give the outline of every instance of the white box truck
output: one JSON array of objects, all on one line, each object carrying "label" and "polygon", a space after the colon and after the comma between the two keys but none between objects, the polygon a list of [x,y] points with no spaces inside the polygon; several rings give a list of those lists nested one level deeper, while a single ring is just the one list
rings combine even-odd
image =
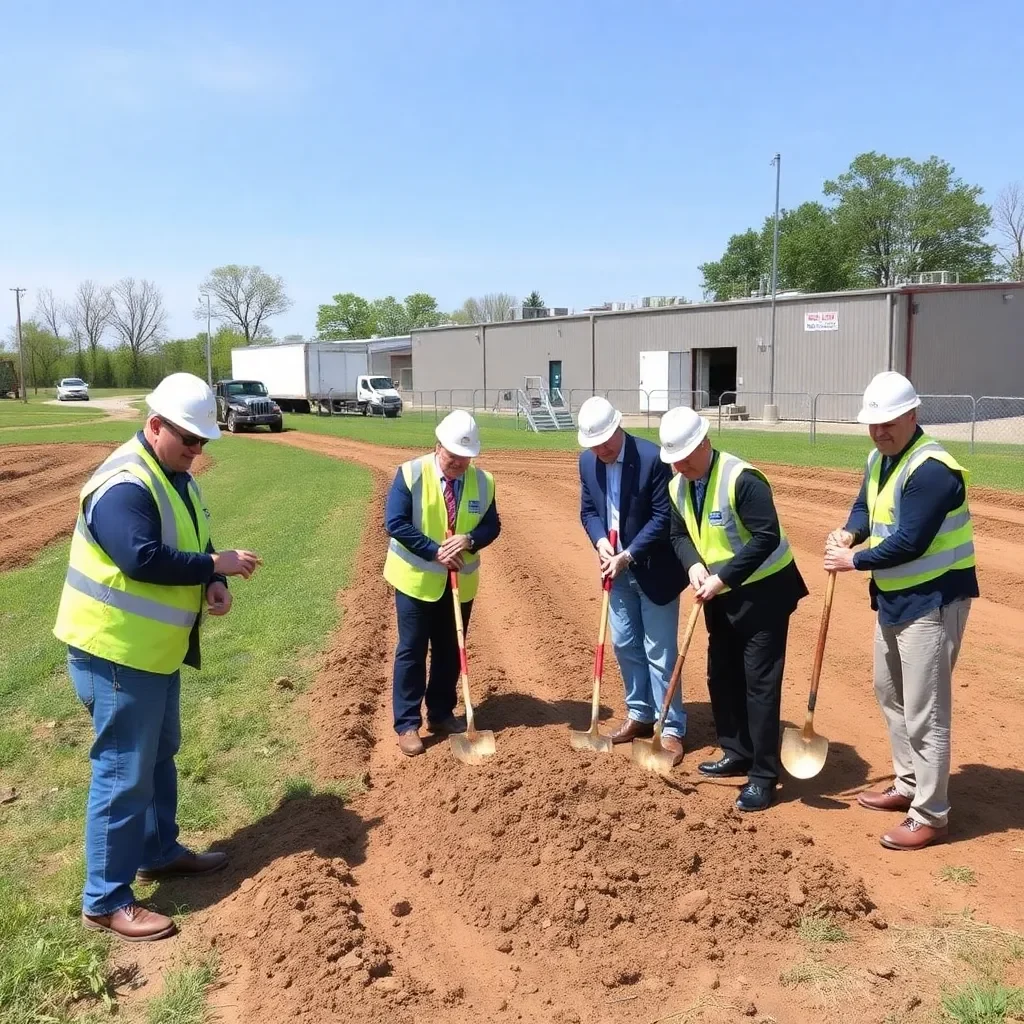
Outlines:
[{"label": "white box truck", "polygon": [[285,345],[253,346],[232,349],[232,378],[260,381],[266,386],[269,395],[284,411],[305,412],[377,414],[392,418],[401,415],[403,403],[390,377],[370,373],[369,347],[328,343],[298,343]]}]

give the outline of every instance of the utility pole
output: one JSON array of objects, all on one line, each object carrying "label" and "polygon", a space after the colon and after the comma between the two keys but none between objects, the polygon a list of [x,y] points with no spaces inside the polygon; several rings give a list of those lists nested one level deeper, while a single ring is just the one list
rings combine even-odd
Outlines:
[{"label": "utility pole", "polygon": [[20,370],[20,386],[23,403],[27,404],[27,389],[25,375],[25,371],[20,304],[20,296],[27,291],[23,288],[10,288],[16,295],[17,325],[17,331],[19,352]]},{"label": "utility pole", "polygon": [[212,389],[213,383],[212,376],[212,353],[211,330],[211,317],[210,296],[208,292],[201,292],[201,298],[205,298],[207,307],[206,355],[208,383]]},{"label": "utility pole", "polygon": [[[777,152],[771,163],[776,167],[776,189],[773,240],[772,269],[772,281],[770,347],[769,406],[772,420],[777,419],[777,409],[775,402],[774,382],[775,374],[776,318],[776,305],[778,258],[779,226],[779,210],[781,163],[781,155]],[[770,418],[766,413],[765,419]]]}]

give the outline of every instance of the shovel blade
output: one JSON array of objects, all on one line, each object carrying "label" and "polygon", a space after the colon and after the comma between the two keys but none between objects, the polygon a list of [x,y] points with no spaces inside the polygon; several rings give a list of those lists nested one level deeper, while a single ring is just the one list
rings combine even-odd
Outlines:
[{"label": "shovel blade", "polygon": [[640,767],[666,777],[670,777],[674,767],[674,755],[663,747],[658,739],[633,739],[631,746],[631,760]]},{"label": "shovel blade", "polygon": [[574,749],[582,751],[590,751],[598,753],[610,753],[613,745],[610,738],[601,734],[595,725],[591,730],[587,731],[570,730],[570,744]]},{"label": "shovel blade", "polygon": [[475,730],[471,733],[467,732],[449,735],[449,741],[451,749],[455,758],[467,764],[474,765],[482,764],[489,757],[494,755],[496,751],[495,737],[493,731],[487,730]]},{"label": "shovel blade", "polygon": [[808,779],[817,775],[825,764],[829,745],[828,739],[812,732],[808,737],[801,728],[787,727],[783,734],[780,755],[783,766],[792,777],[799,779]]}]

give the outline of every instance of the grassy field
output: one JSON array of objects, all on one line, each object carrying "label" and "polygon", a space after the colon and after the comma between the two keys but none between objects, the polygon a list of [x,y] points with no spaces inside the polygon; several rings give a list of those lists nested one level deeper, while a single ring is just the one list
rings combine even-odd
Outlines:
[{"label": "grassy field", "polygon": [[[251,547],[262,555],[265,563],[252,580],[231,582],[235,604],[229,616],[205,622],[202,674],[183,669],[183,747],[178,759],[181,786],[179,819],[186,841],[201,847],[268,813],[306,768],[299,754],[306,739],[304,717],[296,704],[310,676],[310,657],[323,646],[337,624],[336,590],[344,585],[365,518],[370,484],[367,472],[308,453],[242,440],[211,448],[215,466],[201,479],[218,545]],[[65,649],[50,634],[67,560],[66,541],[47,548],[30,567],[0,575],[0,627],[6,640],[0,651],[0,788],[14,787],[19,797],[0,809],[0,1023],[61,1020],[73,995],[102,990],[106,982],[104,944],[85,937],[78,924],[82,875],[81,832],[88,777],[91,722],[73,695],[64,665]],[[122,440],[131,426],[114,422],[64,431],[31,432],[35,440]],[[278,689],[272,680],[287,675],[295,689]]]},{"label": "grassy field", "polygon": [[[712,439],[715,444],[754,463],[862,470],[871,443],[865,436],[820,433],[813,446],[805,433],[726,428],[719,432],[712,423]],[[355,416],[318,417],[313,415],[285,415],[286,429],[337,435],[370,442],[422,448],[434,445],[434,419],[432,413],[416,413],[393,420]],[[1012,491],[1024,490],[1024,446],[980,444],[972,455],[968,443],[946,442],[946,448],[970,470],[972,484]],[[526,429],[517,429],[515,418],[479,412],[476,416],[484,449],[579,450],[574,430],[539,434]],[[657,429],[630,428],[633,433],[657,441]]]}]

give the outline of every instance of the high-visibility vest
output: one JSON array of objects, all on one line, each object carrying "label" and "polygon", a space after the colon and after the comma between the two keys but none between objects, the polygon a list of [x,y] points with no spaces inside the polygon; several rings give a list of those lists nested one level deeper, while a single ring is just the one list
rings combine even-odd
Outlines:
[{"label": "high-visibility vest", "polygon": [[97,543],[85,519],[86,500],[112,477],[126,472],[140,480],[152,496],[160,514],[162,543],[181,552],[205,552],[210,539],[207,514],[194,478],[189,480],[189,491],[198,524],[198,530],[185,504],[157,462],[137,438],[132,438],[109,456],[84,485],[79,496],[79,513],[72,539],[68,568],[53,633],[63,642],[120,665],[166,675],[180,668],[187,653],[190,634],[204,604],[204,585],[174,586],[140,582],[126,577]]},{"label": "high-visibility vest", "polygon": [[[763,474],[748,463],[725,452],[719,452],[707,484],[701,518],[698,522],[688,481],[678,473],[669,486],[671,500],[682,516],[690,537],[710,573],[718,574],[744,547],[752,537],[736,510],[736,484],[741,472],[752,471],[768,483]],[[751,584],[778,572],[794,561],[794,556],[780,523],[780,541],[777,547],[741,585]],[[725,586],[722,593],[731,589]]]},{"label": "high-visibility vest", "polygon": [[[402,464],[401,472],[412,497],[412,521],[423,534],[439,544],[445,540],[448,523],[448,514],[440,479],[435,467],[433,453]],[[384,579],[407,596],[427,601],[438,601],[445,592],[449,570],[439,562],[422,559],[392,537],[384,566]],[[468,534],[479,522],[494,501],[495,489],[493,475],[472,465],[465,473],[454,529],[455,534]],[[463,551],[463,569],[457,574],[461,602],[468,602],[474,598],[478,590],[480,557],[478,552]]]},{"label": "high-visibility vest", "polygon": [[921,556],[893,568],[873,570],[871,576],[880,591],[896,591],[910,588],[936,579],[950,571],[973,567],[976,563],[973,536],[973,526],[967,500],[967,471],[933,439],[922,435],[901,457],[884,484],[880,486],[882,457],[876,448],[869,454],[865,475],[865,489],[870,524],[869,549],[877,546],[898,531],[903,491],[914,472],[928,459],[935,459],[963,476],[965,496],[960,506],[948,512],[932,542]]}]

